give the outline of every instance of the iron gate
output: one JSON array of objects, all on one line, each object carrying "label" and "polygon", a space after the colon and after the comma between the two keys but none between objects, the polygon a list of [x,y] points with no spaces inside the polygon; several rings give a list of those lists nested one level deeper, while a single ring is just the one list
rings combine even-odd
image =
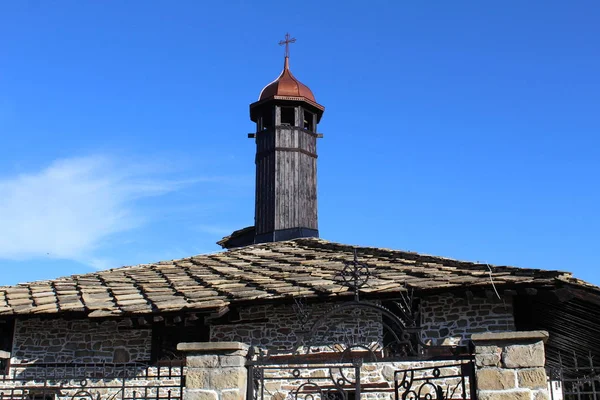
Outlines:
[{"label": "iron gate", "polygon": [[22,364],[13,364],[6,375],[0,377],[0,400],[10,399],[21,400],[123,400],[145,399],[166,400],[181,400],[183,396],[184,378],[184,362],[177,360],[150,365],[143,363],[116,364],[108,363],[88,363],[84,364],[68,363]]},{"label": "iron gate", "polygon": [[474,362],[470,359],[455,359],[428,361],[386,360],[371,360],[355,357],[347,361],[335,362],[329,354],[314,354],[313,357],[283,357],[268,363],[254,362],[249,365],[249,384],[248,399],[259,400],[348,400],[370,399],[409,400],[475,399]]}]

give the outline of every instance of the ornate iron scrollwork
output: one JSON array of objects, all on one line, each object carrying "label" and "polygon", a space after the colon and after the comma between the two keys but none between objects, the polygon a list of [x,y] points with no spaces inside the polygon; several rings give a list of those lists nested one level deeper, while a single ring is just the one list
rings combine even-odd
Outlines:
[{"label": "ornate iron scrollwork", "polygon": [[354,249],[353,261],[344,261],[344,267],[341,272],[337,276],[338,280],[351,291],[354,292],[355,301],[359,301],[359,290],[363,287],[367,285],[370,275],[369,266],[366,264],[359,263],[356,249]]},{"label": "ornate iron scrollwork", "polygon": [[[293,350],[293,354],[306,354],[322,351],[332,351],[342,353],[348,349],[359,347],[369,350],[369,357],[383,358],[393,356],[408,357],[418,355],[421,343],[417,321],[417,315],[413,308],[412,294],[407,291],[401,291],[399,298],[391,302],[396,312],[392,311],[376,301],[365,301],[360,298],[361,289],[367,287],[371,273],[368,265],[359,261],[355,249],[353,260],[344,262],[344,267],[336,277],[336,281],[347,288],[353,295],[354,299],[345,303],[334,305],[317,317],[313,317],[303,299],[297,299],[294,308],[297,318],[305,329],[301,332],[297,332],[297,342]],[[372,324],[378,324],[380,337],[375,338],[361,338],[361,327],[357,323],[361,318]],[[343,326],[344,319],[349,319],[352,330]]]},{"label": "ornate iron scrollwork", "polygon": [[431,367],[416,368],[408,370],[403,370],[395,371],[395,376],[394,380],[395,384],[396,400],[435,400],[458,399],[472,399],[474,391],[474,370],[472,361],[459,362],[460,363]]}]

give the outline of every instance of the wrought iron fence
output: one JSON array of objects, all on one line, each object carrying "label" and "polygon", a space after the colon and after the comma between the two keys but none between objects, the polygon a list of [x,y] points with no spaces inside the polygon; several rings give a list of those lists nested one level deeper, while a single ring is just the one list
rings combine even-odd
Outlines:
[{"label": "wrought iron fence", "polygon": [[248,399],[259,400],[283,399],[292,400],[356,400],[360,399],[409,400],[475,399],[474,363],[472,359],[421,360],[393,359],[375,359],[367,352],[354,351],[341,358],[339,353],[319,353],[297,356],[272,356],[267,359],[260,359],[249,362],[249,376]]},{"label": "wrought iron fence", "polygon": [[62,363],[28,364],[13,364],[6,375],[0,377],[0,400],[10,399],[24,400],[123,400],[144,399],[167,400],[181,400],[183,396],[184,379],[184,364],[180,361],[169,361],[152,365],[141,363],[114,364],[110,363]]},{"label": "wrought iron fence", "polygon": [[361,385],[360,366],[349,363],[340,364],[336,363],[325,363],[316,365],[306,365],[300,364],[251,366],[252,376],[249,392],[249,399],[260,400],[269,400],[273,398],[286,398],[290,400],[351,400],[360,398],[361,391],[368,390]]},{"label": "wrought iron fence", "polygon": [[558,366],[548,369],[550,396],[552,400],[600,400],[600,365],[594,362],[594,357],[590,354],[584,358],[579,357],[574,353],[572,359],[566,360],[559,355]]},{"label": "wrought iron fence", "polygon": [[395,388],[396,400],[417,400],[421,399],[432,400],[457,399],[476,399],[476,390],[474,378],[474,362],[469,360],[452,364],[401,370],[395,372]]}]

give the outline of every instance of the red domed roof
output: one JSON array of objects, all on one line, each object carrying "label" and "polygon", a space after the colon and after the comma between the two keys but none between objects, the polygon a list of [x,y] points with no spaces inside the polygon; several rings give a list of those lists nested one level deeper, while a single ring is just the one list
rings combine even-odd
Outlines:
[{"label": "red domed roof", "polygon": [[278,78],[263,88],[259,97],[259,101],[271,98],[276,96],[291,97],[297,98],[299,97],[304,98],[312,102],[317,103],[312,92],[308,87],[300,82],[294,77],[289,69],[289,57],[286,55],[284,63],[284,69]]}]

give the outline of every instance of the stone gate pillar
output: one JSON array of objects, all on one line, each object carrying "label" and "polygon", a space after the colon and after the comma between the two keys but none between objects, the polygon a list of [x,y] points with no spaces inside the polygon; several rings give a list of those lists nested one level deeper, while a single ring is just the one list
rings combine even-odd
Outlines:
[{"label": "stone gate pillar", "polygon": [[548,338],[548,333],[544,331],[529,331],[521,332],[485,333],[472,335],[471,339],[475,346],[476,368],[476,380],[478,400],[548,400],[548,386],[545,368],[545,355],[544,344]]},{"label": "stone gate pillar", "polygon": [[177,345],[178,350],[186,353],[186,361],[187,371],[185,381],[184,400],[246,400],[247,380],[246,355],[249,347],[245,344],[237,342],[199,342],[197,343],[181,343]]}]

